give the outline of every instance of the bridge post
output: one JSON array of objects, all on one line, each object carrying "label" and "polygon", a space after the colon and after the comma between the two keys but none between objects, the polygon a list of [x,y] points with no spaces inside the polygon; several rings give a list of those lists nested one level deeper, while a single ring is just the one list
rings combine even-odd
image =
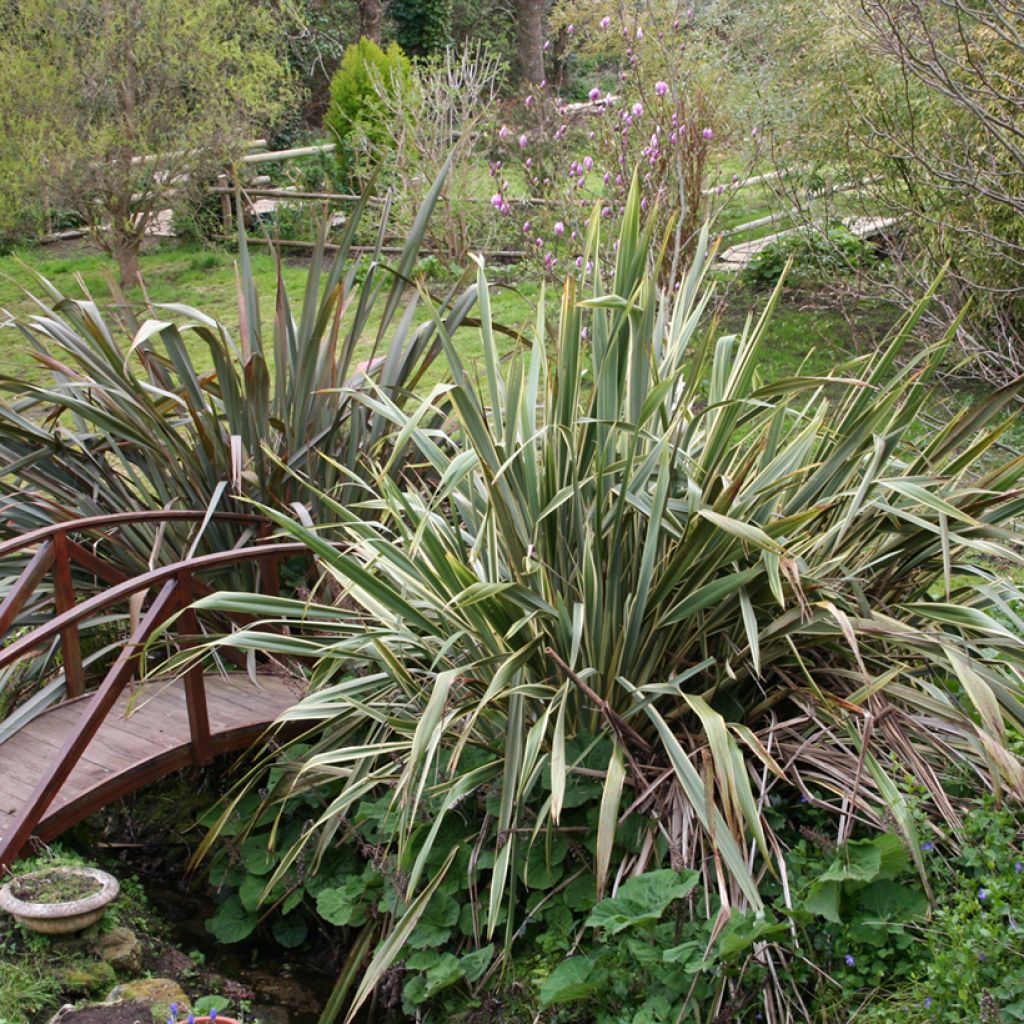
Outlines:
[{"label": "bridge post", "polygon": [[[272,554],[262,559],[260,564],[261,586],[262,592],[269,596],[278,596],[280,587],[277,555]],[[260,522],[258,529],[258,535],[262,543],[269,540],[272,530],[270,522],[265,520]]]},{"label": "bridge post", "polygon": [[[202,662],[198,660],[185,672],[184,683],[190,730],[193,760],[196,765],[208,765],[212,760],[212,747]],[[178,589],[181,611],[181,631],[195,638],[199,635],[198,619],[192,605],[194,599],[191,574],[184,569],[178,574]]]},{"label": "bridge post", "polygon": [[[62,530],[53,535],[54,562],[53,566],[55,606],[58,615],[71,610],[75,603],[69,544],[66,532]],[[84,691],[84,675],[78,626],[73,623],[61,630],[61,651],[63,660],[67,694],[70,698],[80,696]]]}]

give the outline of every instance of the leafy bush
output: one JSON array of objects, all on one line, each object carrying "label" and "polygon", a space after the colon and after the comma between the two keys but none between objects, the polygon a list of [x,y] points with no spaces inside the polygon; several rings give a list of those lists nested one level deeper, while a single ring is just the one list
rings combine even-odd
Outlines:
[{"label": "leafy bush", "polygon": [[[715,864],[721,878],[705,880],[736,913],[766,909],[765,873],[782,857],[770,808],[775,793],[806,794],[845,830],[853,822],[900,833],[920,868],[920,833],[903,791],[915,779],[935,822],[959,822],[950,766],[962,763],[987,788],[1024,795],[1024,770],[1013,751],[1024,715],[1019,671],[1024,665],[1017,585],[985,564],[1020,565],[1020,540],[1008,527],[1020,510],[1021,459],[1000,463],[991,446],[1003,428],[992,423],[1018,389],[992,395],[920,445],[914,440],[944,343],[911,350],[915,316],[878,352],[829,377],[762,382],[756,368],[770,309],[739,336],[702,336],[704,232],[695,266],[672,297],[659,292],[650,225],[641,230],[639,190],[632,189],[609,277],[601,270],[600,209],[590,221],[585,252],[595,271],[566,280],[551,362],[543,300],[530,349],[501,364],[482,266],[478,286],[485,372],[477,387],[447,332],[441,333],[453,380],[406,409],[384,396],[373,401],[419,452],[423,473],[397,479],[390,461],[381,466],[368,505],[382,520],[372,526],[353,505],[328,504],[337,526],[311,530],[270,509],[280,528],[305,542],[340,588],[340,606],[214,595],[201,608],[230,607],[290,625],[288,636],[247,629],[230,642],[256,650],[318,657],[311,694],[283,718],[309,727],[309,749],[268,794],[268,808],[323,785],[331,800],[267,880],[273,886],[295,860],[325,851],[367,801],[376,801],[393,837],[374,854],[400,880],[402,899],[365,926],[386,936],[353,998],[365,1000],[444,887],[460,888],[474,905],[473,934],[480,948],[504,935],[500,956],[507,961],[523,925],[521,866],[551,857],[581,781],[601,782],[578,847],[600,897],[614,879],[657,868]],[[636,853],[616,845],[626,829],[634,830]],[[458,859],[473,850],[472,872]]]},{"label": "leafy bush", "polygon": [[343,179],[355,182],[367,170],[364,166],[364,152],[368,144],[374,154],[386,151],[393,134],[384,100],[408,87],[411,76],[411,64],[396,42],[392,42],[386,52],[371,40],[364,37],[347,48],[331,81],[330,102],[324,123],[337,145],[336,155]]},{"label": "leafy bush", "polygon": [[843,275],[864,265],[869,257],[872,248],[841,224],[833,224],[824,231],[808,227],[785,233],[761,249],[743,268],[742,275],[745,279],[759,285],[774,286],[782,276],[788,264],[792,260],[791,277],[797,280],[821,280]]}]

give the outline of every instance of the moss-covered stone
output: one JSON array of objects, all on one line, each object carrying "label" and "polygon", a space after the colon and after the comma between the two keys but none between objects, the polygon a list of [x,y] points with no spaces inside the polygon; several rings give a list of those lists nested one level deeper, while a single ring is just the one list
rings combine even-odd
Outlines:
[{"label": "moss-covered stone", "polygon": [[104,996],[116,983],[116,973],[111,965],[101,960],[75,963],[58,971],[58,978],[63,992],[68,995],[81,996]]},{"label": "moss-covered stone", "polygon": [[189,1008],[189,1000],[178,983],[170,979],[155,978],[130,981],[117,986],[111,993],[109,999],[112,1002],[133,1000],[145,1003],[149,1006],[154,1024],[165,1024],[170,1014],[170,1006],[176,1003],[180,1011]]}]

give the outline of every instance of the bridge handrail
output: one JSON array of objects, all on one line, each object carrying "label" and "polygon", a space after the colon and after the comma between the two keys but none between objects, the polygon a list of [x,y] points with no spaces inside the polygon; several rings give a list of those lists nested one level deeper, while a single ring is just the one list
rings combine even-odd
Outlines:
[{"label": "bridge handrail", "polygon": [[136,593],[143,592],[168,581],[181,578],[184,573],[190,579],[198,572],[243,562],[282,558],[290,555],[308,553],[309,548],[301,542],[275,542],[269,544],[250,546],[194,557],[156,568],[138,576],[131,577],[71,607],[0,650],[0,670],[46,641],[110,606],[125,601]]},{"label": "bridge handrail", "polygon": [[259,525],[270,524],[268,518],[257,513],[197,510],[152,510],[106,514],[63,521],[41,527],[0,543],[0,558],[52,538],[58,534],[94,529],[126,523],[177,521],[200,521],[207,519],[229,522],[243,522]]}]

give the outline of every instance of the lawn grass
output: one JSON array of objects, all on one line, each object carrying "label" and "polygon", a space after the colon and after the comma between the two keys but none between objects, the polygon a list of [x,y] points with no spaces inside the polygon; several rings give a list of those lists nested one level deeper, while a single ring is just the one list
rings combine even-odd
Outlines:
[{"label": "lawn grass", "polygon": [[[192,306],[222,321],[232,333],[237,332],[239,319],[236,291],[236,254],[226,249],[207,249],[184,245],[165,244],[142,253],[140,264],[145,290],[135,286],[125,294],[142,320],[146,304],[180,303]],[[116,274],[113,260],[82,242],[56,252],[45,247],[19,249],[0,259],[0,309],[13,316],[25,316],[39,310],[29,293],[44,297],[37,275],[47,278],[60,292],[74,299],[89,294],[102,306],[110,302],[110,284]],[[540,285],[530,280],[516,285],[497,289],[492,301],[497,320],[515,329],[530,330]],[[0,330],[5,375],[35,382],[46,382],[49,373],[34,360],[29,344],[19,332],[9,327]],[[276,288],[275,260],[267,250],[252,250],[251,262],[260,300],[264,338],[270,337]],[[305,287],[307,272],[304,260],[287,258],[282,272],[294,307]],[[478,332],[464,329],[456,338],[466,362],[472,366],[482,354]],[[187,333],[184,338],[197,365],[203,370],[209,366],[205,345]],[[374,340],[370,334],[363,347],[367,354]],[[424,320],[429,313],[424,305],[418,315]],[[445,284],[432,288],[436,292],[447,291]],[[557,290],[551,290],[551,302],[557,300]],[[126,348],[130,341],[126,333],[123,339]],[[151,315],[163,316],[158,308]]]},{"label": "lawn grass", "polygon": [[[768,327],[760,374],[765,381],[791,376],[800,371],[818,374],[833,372],[853,356],[876,350],[900,314],[891,305],[855,297],[845,309],[823,294],[788,288]],[[128,300],[143,310],[147,299],[152,305],[173,302],[191,305],[221,320],[234,333],[239,321],[235,287],[235,252],[166,242],[143,253],[140,261],[146,292],[136,287],[127,293]],[[22,248],[0,259],[0,308],[14,315],[26,315],[35,308],[25,289],[41,294],[35,276],[40,273],[67,295],[77,297],[86,291],[102,304],[109,302],[109,284],[115,272],[114,262],[85,243],[65,244],[60,247]],[[516,283],[496,287],[492,300],[495,321],[531,337],[541,288],[538,278],[494,267],[491,280],[509,279]],[[747,314],[761,311],[769,295],[733,276],[718,276],[715,308],[720,332],[740,331]],[[48,373],[34,361],[26,340],[16,330],[0,329],[4,375],[44,383]],[[276,283],[275,261],[270,252],[254,249],[250,258],[260,299],[265,336],[269,337]],[[936,389],[930,415],[938,423],[946,422],[952,413],[984,396],[980,390],[964,383]],[[482,364],[480,333],[469,327],[459,332],[455,340],[469,368]],[[302,258],[287,258],[283,270],[286,284],[293,299],[304,289],[307,271]],[[560,288],[552,283],[545,289],[549,326],[556,322]],[[208,368],[205,345],[185,335],[199,368]],[[1006,444],[1024,446],[1024,424],[1008,433]],[[441,360],[428,373],[427,386],[444,376]],[[506,352],[514,343],[504,334],[498,340]],[[435,292],[446,291],[446,284],[430,285]],[[363,347],[368,352],[373,340],[370,336]],[[418,315],[427,317],[425,305]]]}]

